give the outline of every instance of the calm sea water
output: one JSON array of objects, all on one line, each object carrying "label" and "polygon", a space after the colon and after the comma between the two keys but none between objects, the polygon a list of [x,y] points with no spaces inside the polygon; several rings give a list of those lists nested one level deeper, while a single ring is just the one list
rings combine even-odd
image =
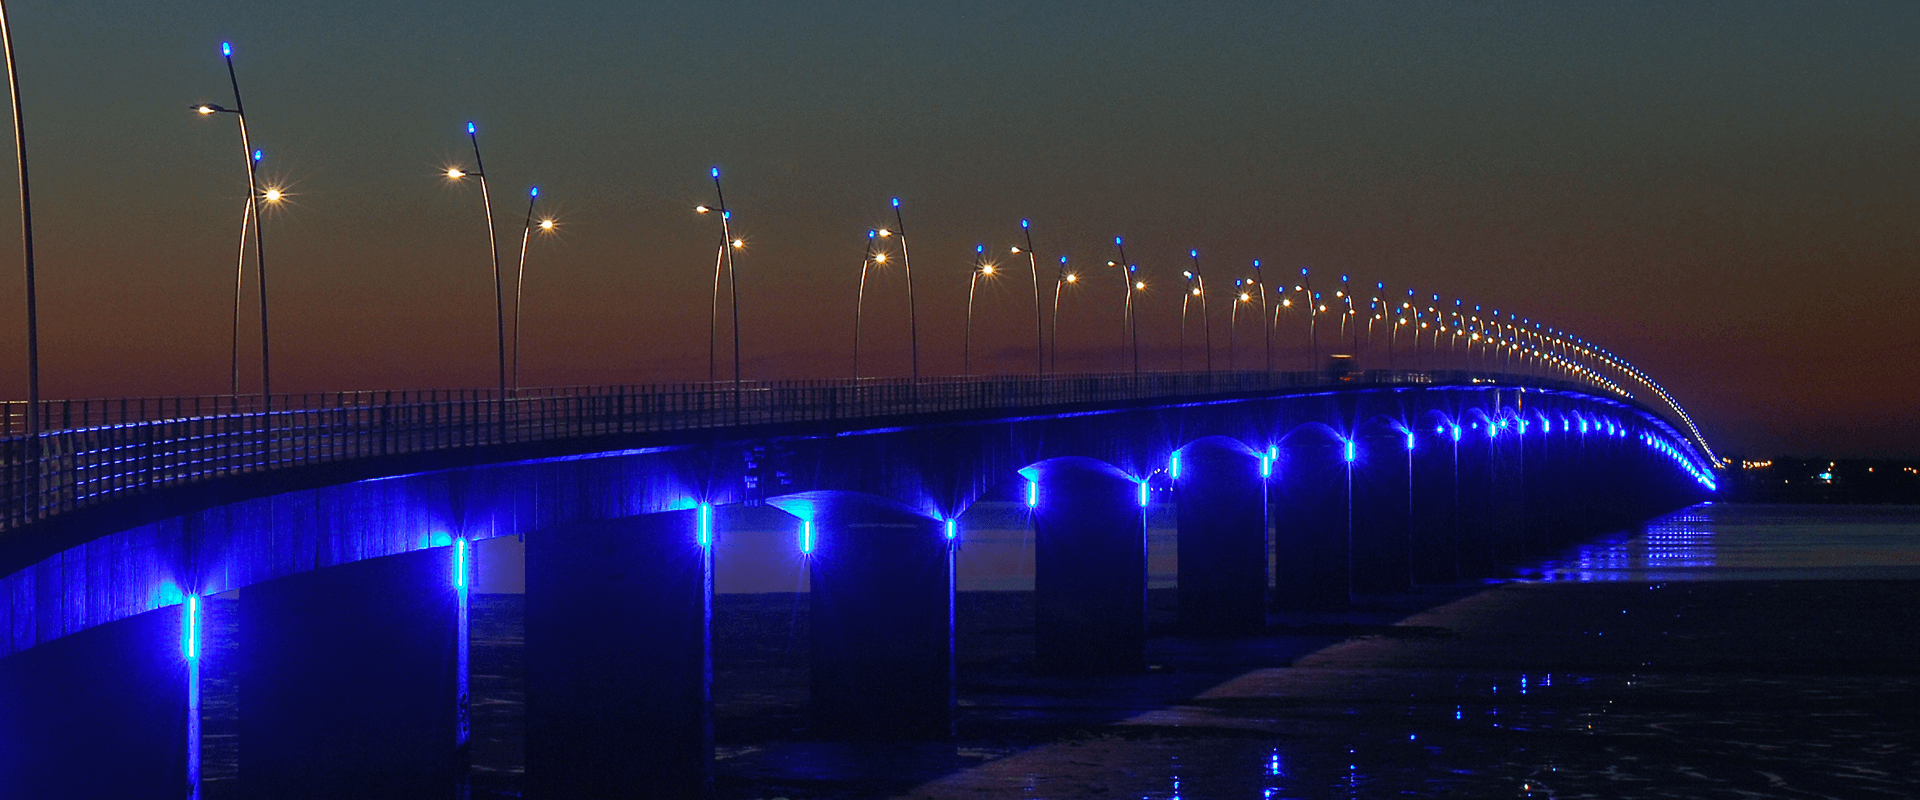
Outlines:
[{"label": "calm sea water", "polygon": [[1575,548],[1571,553],[1542,565],[1534,574],[1545,580],[1606,581],[1783,580],[1827,580],[1920,579],[1920,506],[1737,505],[1711,502],[1668,515],[1636,531],[1619,533]]}]

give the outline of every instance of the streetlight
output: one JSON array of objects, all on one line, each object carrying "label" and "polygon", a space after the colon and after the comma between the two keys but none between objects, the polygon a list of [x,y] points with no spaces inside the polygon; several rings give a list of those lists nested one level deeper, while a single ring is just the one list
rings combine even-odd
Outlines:
[{"label": "streetlight", "polygon": [[[918,383],[920,374],[918,358],[917,333],[917,307],[914,293],[907,239],[899,198],[895,197],[891,201],[896,218],[896,228],[893,232],[899,235],[902,253],[901,257],[908,291],[910,324],[911,374],[913,382]],[[878,233],[883,237],[889,236],[889,231],[883,229]]]},{"label": "streetlight", "polygon": [[[0,43],[4,46],[16,141],[23,233],[24,266],[28,356],[29,397],[26,423],[28,440],[30,444],[29,458],[38,458],[40,424],[37,331],[37,302],[27,155],[22,108],[13,51],[10,22],[3,0],[0,0]],[[29,493],[38,493],[38,479],[29,481]]]},{"label": "streetlight", "polygon": [[513,375],[512,386],[516,391],[520,386],[520,363],[519,350],[525,270],[531,234],[537,229],[544,235],[552,234],[556,224],[552,218],[541,218],[536,225],[533,212],[540,191],[537,186],[530,188],[528,209],[523,226],[523,239],[516,281],[515,320],[513,339]]},{"label": "streetlight", "polygon": [[986,260],[984,253],[984,245],[976,245],[976,257],[970,280],[965,332],[963,342],[963,375],[971,377],[970,355],[971,330],[975,296],[979,279],[983,277],[991,278],[996,273],[996,266]]},{"label": "streetlight", "polygon": [[1239,304],[1252,302],[1252,293],[1246,289],[1247,279],[1235,279],[1236,290],[1235,299],[1231,306],[1230,313],[1230,370],[1237,370],[1237,313]]},{"label": "streetlight", "polygon": [[1273,368],[1272,353],[1272,316],[1268,312],[1269,303],[1264,283],[1260,260],[1256,259],[1251,262],[1254,275],[1252,282],[1258,289],[1263,327],[1265,371],[1271,372]]},{"label": "streetlight", "polygon": [[1136,290],[1136,285],[1141,283],[1134,278],[1135,267],[1127,263],[1122,237],[1116,236],[1114,241],[1120,256],[1119,263],[1109,261],[1107,265],[1120,267],[1127,291],[1123,313],[1123,330],[1122,349],[1125,350],[1129,337],[1132,343],[1133,373],[1137,379],[1139,373],[1139,356],[1137,330],[1137,322],[1134,315],[1133,295]]},{"label": "streetlight", "polygon": [[[1037,268],[1037,255],[1032,244],[1029,220],[1021,219],[1021,226],[1026,242],[1026,253],[1029,257],[1030,267],[1032,271],[1035,318],[1036,352],[1036,374],[1044,374],[1045,369],[1043,360],[1044,342],[1042,338],[1042,311]],[[1018,246],[1012,248],[1012,253],[1017,255],[1022,251]]]},{"label": "streetlight", "polygon": [[870,266],[874,264],[884,264],[887,259],[886,252],[877,250],[877,230],[868,230],[867,243],[862,266],[856,305],[856,315],[854,331],[853,376],[856,380],[860,377],[859,360],[861,336],[862,313],[864,302],[864,290]]},{"label": "streetlight", "polygon": [[[477,141],[477,127],[471,120],[466,127],[475,157],[475,169],[469,172],[456,167],[449,167],[444,174],[449,178],[456,181],[469,176],[479,178],[483,199],[483,209],[486,216],[493,272],[493,277],[496,300],[497,364],[500,400],[503,404],[507,393],[506,346],[504,323],[504,303],[496,237],[491,212],[490,192],[484,170],[484,164]],[[504,415],[501,420],[501,426],[505,424]]]},{"label": "streetlight", "polygon": [[1057,330],[1061,299],[1062,284],[1077,283],[1078,275],[1069,271],[1067,255],[1062,255],[1059,259],[1059,266],[1056,278],[1056,287],[1049,340],[1051,344],[1050,360],[1053,372],[1057,374]]},{"label": "streetlight", "polygon": [[[717,211],[722,225],[723,236],[720,249],[723,254],[730,294],[733,344],[733,374],[736,420],[740,411],[741,377],[737,280],[733,251],[744,248],[744,241],[733,236],[730,230],[730,210],[725,206],[719,167],[712,167],[710,173],[716,189],[717,207],[697,206],[695,212],[703,214]],[[717,314],[721,259],[717,259],[712,302],[710,310],[710,355],[709,383],[716,381],[715,364],[716,358]]]},{"label": "streetlight", "polygon": [[252,148],[236,71],[234,67],[230,42],[222,42],[221,50],[229,75],[234,95],[234,105],[231,109],[208,103],[194,105],[190,109],[203,116],[219,113],[232,113],[237,120],[248,177],[249,199],[244,212],[234,293],[232,334],[230,357],[230,394],[239,394],[237,344],[247,228],[250,218],[255,247],[256,273],[260,297],[262,352],[262,398],[270,398],[270,359],[267,294],[264,272],[264,248],[259,205],[260,193],[257,183],[257,168],[263,157],[263,152]]},{"label": "streetlight", "polygon": [[[1205,291],[1204,278],[1201,272],[1196,249],[1191,249],[1189,254],[1194,266],[1190,278],[1198,285],[1191,294],[1200,298],[1202,308],[1203,326],[1203,337],[1205,341],[1206,358],[1205,358],[1206,370],[1210,375],[1213,371],[1211,355],[1210,311],[1208,297]],[[1185,303],[1183,302],[1182,332],[1184,342],[1185,320]]]},{"label": "streetlight", "polygon": [[1317,349],[1317,316],[1319,309],[1318,295],[1312,291],[1309,271],[1308,267],[1302,267],[1300,273],[1302,277],[1302,284],[1308,308],[1308,326],[1310,350],[1309,371],[1317,369],[1318,360]]}]

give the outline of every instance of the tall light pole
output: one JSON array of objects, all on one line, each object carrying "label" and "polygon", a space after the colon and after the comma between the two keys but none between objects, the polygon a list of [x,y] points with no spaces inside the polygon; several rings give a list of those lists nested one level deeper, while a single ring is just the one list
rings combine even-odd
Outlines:
[{"label": "tall light pole", "polygon": [[528,208],[523,226],[523,239],[516,279],[515,320],[512,350],[513,373],[512,386],[516,391],[520,386],[520,361],[519,348],[524,288],[525,269],[531,235],[537,227],[543,234],[551,233],[555,227],[555,221],[550,218],[540,219],[536,227],[533,212],[540,191],[536,186],[530,188]]},{"label": "tall light pole", "polygon": [[1137,378],[1140,372],[1137,327],[1133,298],[1135,290],[1141,282],[1134,277],[1135,267],[1127,262],[1122,237],[1116,236],[1114,241],[1120,257],[1120,262],[1108,262],[1109,266],[1118,266],[1126,284],[1127,293],[1123,310],[1123,330],[1122,349],[1124,350],[1130,337],[1132,345],[1132,354],[1133,374]]},{"label": "tall light pole", "polygon": [[238,346],[240,299],[244,268],[247,219],[251,219],[256,265],[256,276],[260,298],[262,351],[262,397],[270,397],[270,356],[267,293],[264,272],[264,248],[259,200],[261,196],[257,181],[257,170],[264,152],[252,148],[230,42],[222,42],[221,48],[234,96],[234,107],[230,109],[212,104],[199,104],[191,109],[204,116],[219,113],[230,113],[236,117],[240,134],[244,160],[247,167],[249,198],[244,215],[240,245],[241,261],[236,270],[230,362],[230,393],[239,394]]},{"label": "tall light pole", "polygon": [[1263,328],[1264,346],[1264,367],[1266,371],[1271,372],[1273,368],[1272,349],[1272,319],[1273,315],[1268,313],[1269,303],[1265,287],[1260,260],[1256,259],[1251,262],[1254,274],[1253,283],[1258,289]]},{"label": "tall light pole", "polygon": [[1051,328],[1049,340],[1052,351],[1049,356],[1052,372],[1056,374],[1058,370],[1057,359],[1057,333],[1063,284],[1078,282],[1078,275],[1069,271],[1067,255],[1062,255],[1059,259],[1059,266],[1056,276],[1056,288],[1053,305]]},{"label": "tall light pole", "polygon": [[[1021,219],[1021,225],[1026,244],[1026,253],[1029,257],[1030,267],[1032,271],[1036,344],[1036,375],[1045,374],[1044,351],[1045,345],[1043,337],[1042,318],[1042,305],[1038,280],[1037,257],[1033,247],[1029,220]],[[1018,246],[1011,249],[1014,255],[1022,251]]]},{"label": "tall light pole", "polygon": [[1211,344],[1209,299],[1206,293],[1203,276],[1201,272],[1196,249],[1190,249],[1190,255],[1193,265],[1193,278],[1198,285],[1198,295],[1201,301],[1203,322],[1203,337],[1205,341],[1206,356],[1205,361],[1207,371],[1210,375],[1213,371]]},{"label": "tall light pole", "polygon": [[[899,198],[895,197],[890,200],[896,217],[896,232],[900,238],[902,252],[901,257],[908,291],[910,324],[911,374],[913,382],[918,383],[920,375],[917,339],[917,308],[914,292],[907,238]],[[887,233],[882,231],[883,237]]]},{"label": "tall light pole", "polygon": [[1234,301],[1231,305],[1230,318],[1230,346],[1229,350],[1230,370],[1237,370],[1237,316],[1238,308],[1241,303],[1251,303],[1253,294],[1246,287],[1247,281],[1243,279],[1235,279],[1236,291]]},{"label": "tall light pole", "polygon": [[[725,256],[725,264],[728,281],[731,309],[733,364],[733,386],[735,421],[739,422],[742,395],[741,354],[738,299],[737,294],[737,272],[735,266],[734,251],[744,247],[744,242],[730,234],[730,211],[726,206],[721,183],[720,170],[717,166],[710,169],[710,175],[716,188],[717,207],[713,209],[703,206],[695,208],[698,213],[717,211],[721,222],[723,235],[721,249]],[[710,314],[710,383],[714,378],[713,371],[714,333],[716,322],[719,275],[716,270],[713,309]]]},{"label": "tall light pole", "polygon": [[1318,369],[1317,340],[1317,316],[1319,309],[1318,296],[1312,291],[1309,268],[1301,267],[1301,273],[1308,309],[1308,327],[1310,350],[1309,371]]},{"label": "tall light pole", "polygon": [[860,351],[864,289],[870,267],[875,264],[884,264],[887,258],[885,252],[878,250],[877,230],[869,230],[867,240],[866,250],[862,266],[856,305],[856,314],[854,331],[853,376],[857,380],[860,376]]},{"label": "tall light pole", "polygon": [[[503,408],[508,388],[506,364],[506,344],[504,320],[504,299],[496,236],[491,210],[490,194],[480,149],[477,142],[477,125],[469,120],[466,128],[475,157],[475,170],[468,172],[453,166],[444,173],[449,179],[456,180],[469,176],[478,177],[482,189],[483,203],[490,248],[496,304],[497,366],[499,395]],[[500,424],[503,428],[506,422],[503,414]]]},{"label": "tall light pole", "polygon": [[1185,372],[1185,352],[1187,344],[1187,316],[1192,298],[1201,295],[1201,290],[1195,286],[1196,274],[1191,270],[1187,270],[1182,273],[1185,282],[1183,288],[1180,329],[1178,368],[1179,372]]},{"label": "tall light pole", "polygon": [[979,280],[983,277],[989,278],[995,274],[995,266],[987,261],[984,252],[984,245],[976,245],[976,257],[970,281],[965,331],[963,342],[963,375],[971,377],[970,354],[971,331],[976,291]]},{"label": "tall light pole", "polygon": [[[17,161],[20,192],[23,239],[29,395],[26,418],[27,434],[30,445],[29,458],[38,459],[40,425],[37,320],[37,299],[27,153],[22,107],[12,42],[10,19],[5,8],[4,0],[0,0],[0,43],[4,46],[17,150]],[[38,478],[31,482],[30,491],[38,493]]]}]

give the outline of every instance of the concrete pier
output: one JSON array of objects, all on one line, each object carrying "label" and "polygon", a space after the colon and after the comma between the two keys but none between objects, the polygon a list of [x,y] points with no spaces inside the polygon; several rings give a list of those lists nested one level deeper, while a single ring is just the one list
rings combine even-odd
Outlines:
[{"label": "concrete pier", "polygon": [[1178,524],[1177,550],[1179,625],[1187,632],[1201,634],[1231,634],[1263,631],[1267,623],[1269,523],[1265,453],[1257,453],[1235,439],[1215,436],[1200,439],[1179,450],[1180,472],[1172,481]]},{"label": "concrete pier", "polygon": [[435,547],[293,575],[244,588],[239,599],[240,786],[244,796],[282,798],[456,798],[465,796],[469,730],[465,667],[465,583],[457,569],[464,561],[453,547]]},{"label": "concrete pier", "polygon": [[1091,458],[1067,457],[1043,461],[1020,471],[1030,483],[1035,540],[1035,643],[1037,667],[1043,672],[1075,675],[1140,672],[1146,669],[1146,541],[1142,483],[1111,465]]},{"label": "concrete pier", "polygon": [[648,796],[698,798],[712,795],[713,724],[711,676],[712,508],[697,508],[541,529],[527,535],[526,590],[526,721],[527,793],[532,798]]},{"label": "concrete pier", "polygon": [[1346,460],[1347,441],[1324,426],[1304,426],[1282,440],[1275,484],[1275,608],[1293,610],[1343,608],[1351,601],[1352,511],[1352,463]]}]

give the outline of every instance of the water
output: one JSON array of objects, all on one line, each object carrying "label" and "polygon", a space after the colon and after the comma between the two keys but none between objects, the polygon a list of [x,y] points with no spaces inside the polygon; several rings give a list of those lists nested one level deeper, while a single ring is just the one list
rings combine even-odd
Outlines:
[{"label": "water", "polygon": [[[1843,798],[1920,796],[1920,752],[1911,741],[1920,723],[1920,507],[1748,506],[1717,504],[1688,509],[1635,531],[1583,544],[1502,584],[1369,600],[1351,612],[1279,615],[1267,636],[1201,641],[1169,635],[1174,568],[1171,518],[1155,517],[1150,528],[1156,628],[1147,675],[1092,681],[1053,681],[1031,675],[1031,547],[1018,507],[982,506],[964,517],[958,604],[959,709],[956,742],[931,745],[858,745],[810,740],[805,731],[806,641],[804,570],[778,525],[739,525],[716,542],[716,683],[719,787],[722,798],[1278,798],[1435,796]],[[519,596],[477,594],[474,605],[475,781],[479,797],[516,797],[522,772]],[[235,796],[231,682],[215,673],[208,688],[208,782],[209,798]],[[219,614],[210,609],[210,633],[220,642]]]}]

